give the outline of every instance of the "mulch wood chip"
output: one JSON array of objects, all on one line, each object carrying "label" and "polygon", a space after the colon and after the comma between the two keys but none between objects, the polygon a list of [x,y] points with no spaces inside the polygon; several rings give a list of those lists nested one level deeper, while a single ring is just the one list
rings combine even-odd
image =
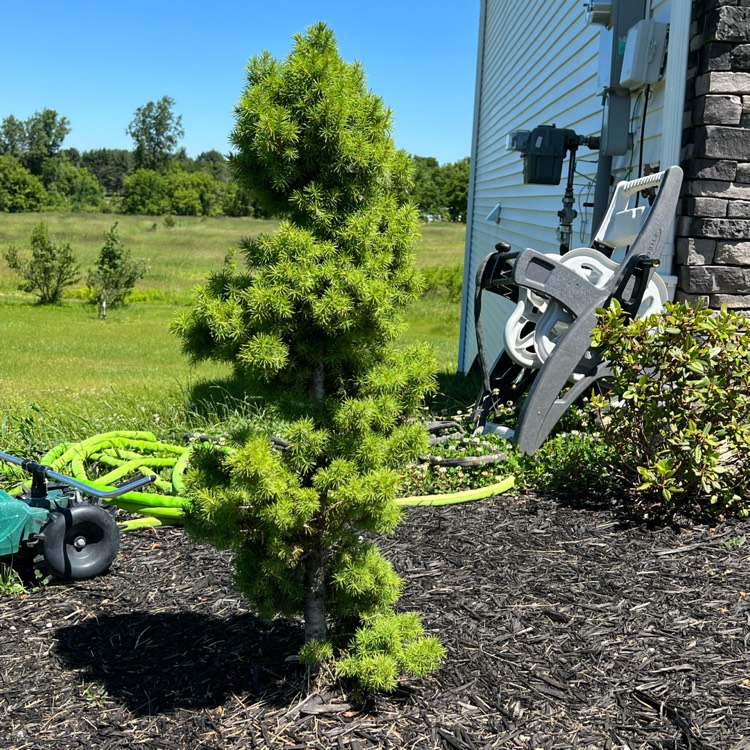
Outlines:
[{"label": "mulch wood chip", "polygon": [[21,599],[0,599],[0,747],[21,750],[36,748],[222,748],[258,748],[358,750],[381,748],[472,750],[492,748],[750,750],[750,542],[745,542],[746,523],[738,520],[707,526],[646,528],[626,521],[610,507],[581,507],[562,498],[504,497],[464,505],[413,509],[382,549],[407,581],[401,607],[420,611],[428,631],[439,635],[449,652],[441,671],[360,706],[340,685],[317,691],[294,659],[303,638],[300,625],[292,622],[261,623],[233,590],[228,555],[193,543],[181,529],[164,528],[123,535],[123,548],[108,574],[87,582],[49,585]]}]

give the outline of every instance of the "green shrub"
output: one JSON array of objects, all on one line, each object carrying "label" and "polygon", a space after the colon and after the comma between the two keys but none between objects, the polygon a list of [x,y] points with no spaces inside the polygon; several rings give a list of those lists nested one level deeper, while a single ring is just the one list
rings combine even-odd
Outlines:
[{"label": "green shrub", "polygon": [[601,347],[603,356],[612,362],[611,396],[592,398],[591,407],[601,421],[601,440],[613,449],[613,469],[639,497],[638,505],[645,513],[652,509],[668,513],[677,510],[717,514],[728,511],[746,513],[748,505],[747,480],[750,463],[750,338],[746,335],[748,318],[741,312],[716,312],[700,307],[668,303],[664,314],[628,323],[617,302],[601,313],[592,343]]},{"label": "green shrub", "polygon": [[126,213],[155,215],[172,214],[179,216],[216,216],[224,214],[224,206],[231,191],[230,186],[204,172],[185,172],[177,166],[172,166],[165,174],[153,170],[141,169],[126,178],[123,200],[123,209]]},{"label": "green shrub", "polygon": [[146,273],[145,262],[132,260],[130,252],[119,237],[117,221],[105,236],[105,242],[98,255],[95,266],[89,273],[87,280],[88,298],[91,303],[99,305],[104,301],[110,306],[114,307],[124,304],[126,297],[136,284]]},{"label": "green shrub", "polygon": [[[390,114],[379,97],[367,90],[362,67],[343,62],[331,30],[321,23],[295,38],[295,47],[284,62],[264,54],[250,60],[246,86],[236,110],[234,170],[245,190],[265,208],[284,219],[275,233],[240,240],[243,270],[231,258],[199,291],[195,307],[174,323],[185,352],[195,360],[231,361],[237,379],[262,403],[274,407],[285,422],[285,451],[276,450],[266,436],[241,436],[230,455],[210,445],[194,452],[188,529],[197,537],[235,552],[236,584],[261,616],[304,614],[306,643],[323,642],[367,618],[390,610],[398,597],[402,580],[366,535],[391,533],[402,515],[395,501],[399,468],[425,451],[428,437],[418,421],[425,394],[433,390],[434,357],[424,346],[398,347],[404,311],[421,290],[412,250],[420,229],[416,210],[399,197],[410,181],[410,161],[390,137]],[[426,656],[416,653],[394,669],[430,663]],[[302,653],[307,660],[321,651],[316,644]]]},{"label": "green shrub", "polygon": [[463,265],[455,265],[448,267],[444,266],[434,267],[423,269],[423,274],[425,282],[425,293],[440,294],[445,294],[450,301],[457,302],[461,300],[463,285]]},{"label": "green shrub", "polygon": [[598,431],[573,430],[556,433],[546,441],[535,454],[533,461],[521,461],[523,476],[516,481],[521,486],[532,487],[541,492],[569,492],[588,497],[610,495],[616,482],[611,473],[611,465],[616,456],[610,445],[604,440]]},{"label": "green shrub", "polygon": [[170,202],[167,189],[166,178],[161,173],[146,169],[140,169],[125,178],[122,206],[125,213],[135,214],[160,215],[168,213],[170,209]]},{"label": "green shrub", "polygon": [[362,626],[358,628],[351,642],[348,655],[336,664],[338,674],[344,677],[354,678],[365,691],[392,691],[397,687],[399,675],[409,674],[415,677],[422,677],[436,670],[445,656],[445,649],[436,638],[424,635],[420,618],[414,613],[383,612],[365,618]]},{"label": "green shrub", "polygon": [[104,198],[104,192],[95,176],[87,168],[77,168],[62,158],[53,158],[46,161],[43,168],[42,178],[47,189],[48,197],[47,206],[78,211],[86,209],[98,209]]},{"label": "green shrub", "polygon": [[0,212],[14,212],[37,211],[43,207],[47,200],[47,194],[41,181],[27,170],[14,158],[7,156],[0,156]]},{"label": "green shrub", "polygon": [[69,243],[55,243],[51,240],[48,228],[44,223],[40,223],[32,232],[30,240],[31,248],[31,258],[23,258],[16,246],[10,246],[4,256],[10,268],[21,276],[24,281],[18,287],[23,291],[38,294],[39,304],[55,304],[61,299],[64,288],[73,284],[79,279],[78,266]]}]

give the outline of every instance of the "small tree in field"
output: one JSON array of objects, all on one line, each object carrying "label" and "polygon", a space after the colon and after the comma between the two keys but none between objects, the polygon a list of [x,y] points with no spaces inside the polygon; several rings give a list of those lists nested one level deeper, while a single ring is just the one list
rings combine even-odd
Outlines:
[{"label": "small tree in field", "polygon": [[249,435],[229,454],[207,447],[196,456],[189,526],[196,535],[235,552],[237,584],[263,616],[304,614],[307,658],[326,656],[330,624],[360,629],[341,671],[360,679],[367,687],[392,688],[399,673],[423,674],[437,667],[443,649],[435,639],[424,637],[417,617],[392,613],[402,582],[365,533],[389,533],[401,517],[394,500],[398,482],[394,469],[426,449],[426,432],[417,419],[424,395],[433,387],[432,356],[424,347],[395,348],[404,309],[421,289],[411,250],[419,229],[416,209],[400,200],[409,179],[409,157],[396,149],[390,136],[390,113],[379,98],[366,89],[362,67],[341,60],[332,32],[320,23],[296,38],[293,52],[281,63],[266,53],[250,60],[247,86],[237,106],[233,166],[237,178],[267,210],[285,217],[275,234],[240,241],[247,269],[239,270],[230,262],[200,291],[197,306],[174,326],[193,360],[212,359],[230,361],[249,389],[275,404],[287,423],[284,450],[275,449],[265,435]]},{"label": "small tree in field", "polygon": [[31,249],[31,258],[23,258],[17,246],[10,246],[4,256],[10,268],[21,276],[24,281],[18,287],[23,291],[37,294],[39,304],[53,304],[60,301],[64,288],[73,284],[80,278],[79,269],[69,243],[55,243],[51,240],[48,229],[43,222],[33,229],[30,239]]},{"label": "small tree in field", "polygon": [[107,305],[114,307],[124,304],[126,296],[146,273],[146,268],[144,262],[132,260],[130,251],[126,248],[118,233],[118,222],[116,222],[105,236],[105,242],[98,255],[95,266],[89,273],[87,280],[89,291],[89,298],[92,304],[100,304],[105,300]]}]

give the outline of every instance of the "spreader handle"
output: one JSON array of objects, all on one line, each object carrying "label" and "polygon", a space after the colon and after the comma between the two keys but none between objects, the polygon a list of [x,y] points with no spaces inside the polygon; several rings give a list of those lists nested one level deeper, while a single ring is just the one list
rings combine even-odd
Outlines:
[{"label": "spreader handle", "polygon": [[112,490],[101,490],[89,484],[56,472],[50,467],[31,460],[20,458],[0,451],[0,459],[22,467],[26,471],[32,474],[40,474],[47,478],[52,479],[77,489],[86,494],[104,499],[117,497],[126,493],[140,488],[156,479],[156,475],[142,476],[124,485],[119,486]]}]

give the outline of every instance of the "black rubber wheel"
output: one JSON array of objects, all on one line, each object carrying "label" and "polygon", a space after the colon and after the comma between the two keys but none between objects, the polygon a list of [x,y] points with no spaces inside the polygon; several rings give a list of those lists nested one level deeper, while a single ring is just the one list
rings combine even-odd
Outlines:
[{"label": "black rubber wheel", "polygon": [[119,551],[119,530],[112,516],[100,506],[79,505],[71,508],[61,508],[52,512],[51,519],[43,528],[42,554],[44,562],[49,572],[56,577],[66,580],[79,580],[94,577],[106,571]]}]

